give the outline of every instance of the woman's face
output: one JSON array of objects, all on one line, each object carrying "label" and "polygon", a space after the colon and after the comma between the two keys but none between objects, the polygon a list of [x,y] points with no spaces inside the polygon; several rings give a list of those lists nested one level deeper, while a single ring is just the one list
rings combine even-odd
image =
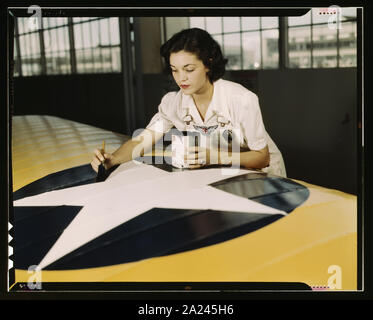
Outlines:
[{"label": "woman's face", "polygon": [[206,74],[209,70],[205,66],[201,60],[199,60],[195,54],[183,50],[175,53],[171,53],[170,58],[170,64],[173,76],[176,83],[180,87],[184,94],[197,94],[203,92],[210,84],[207,74]]}]

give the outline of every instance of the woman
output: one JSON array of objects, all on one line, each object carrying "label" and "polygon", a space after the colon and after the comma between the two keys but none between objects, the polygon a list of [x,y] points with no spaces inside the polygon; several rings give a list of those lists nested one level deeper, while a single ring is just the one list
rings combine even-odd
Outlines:
[{"label": "woman", "polygon": [[[265,130],[257,96],[253,93],[239,84],[221,79],[225,72],[225,65],[227,60],[223,58],[219,44],[206,31],[196,28],[184,30],[176,34],[161,46],[161,53],[176,83],[181,89],[177,92],[169,92],[162,99],[159,109],[140,136],[125,143],[112,154],[103,154],[97,148],[91,164],[94,170],[98,172],[98,166],[104,161],[106,170],[117,164],[129,161],[138,156],[142,155],[144,149],[151,147],[169,130],[174,126],[180,131],[199,131],[212,137],[222,132],[228,146],[239,145],[239,150],[230,148],[228,153],[217,152],[218,156],[212,161],[211,151],[215,149],[216,144],[205,147],[190,148],[186,157],[186,163],[193,169],[212,164],[232,164],[232,159],[238,159],[239,165],[249,169],[258,169],[281,176],[286,176],[284,163],[280,152]],[[137,147],[141,142],[141,148]]]}]

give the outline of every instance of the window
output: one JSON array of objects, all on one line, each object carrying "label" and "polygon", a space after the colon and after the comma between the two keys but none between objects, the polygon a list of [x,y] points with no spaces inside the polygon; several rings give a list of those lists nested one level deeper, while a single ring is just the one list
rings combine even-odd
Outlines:
[{"label": "window", "polygon": [[43,17],[42,22],[41,29],[33,28],[29,23],[29,18],[17,18],[15,32],[15,47],[14,51],[15,63],[15,76],[28,76],[44,74],[92,73],[111,72],[121,72],[119,25],[118,18],[47,18]]},{"label": "window", "polygon": [[288,17],[288,59],[290,68],[322,68],[345,67],[356,67],[356,8],[341,8],[341,17],[340,24],[336,25],[336,18],[332,15],[338,12],[319,8],[314,8],[304,16],[298,17]]},{"label": "window", "polygon": [[68,22],[68,18],[43,18],[42,22],[45,57],[46,69],[46,74],[64,74],[71,73],[70,48],[69,37]]},{"label": "window", "polygon": [[22,74],[26,76],[31,75],[37,75],[41,74],[41,53],[40,46],[39,31],[31,26],[29,18],[18,18],[15,33],[15,40],[18,41],[20,52],[17,52],[18,57],[18,61],[21,65],[21,70]]},{"label": "window", "polygon": [[265,69],[278,68],[279,62],[278,44],[279,38],[279,26],[278,17],[189,17],[190,27],[197,27],[208,31],[221,46],[224,56],[228,59],[227,70],[254,69]]},{"label": "window", "polygon": [[118,18],[73,18],[75,51],[76,53],[77,69],[77,73],[113,72],[121,72],[120,48],[119,27]]}]

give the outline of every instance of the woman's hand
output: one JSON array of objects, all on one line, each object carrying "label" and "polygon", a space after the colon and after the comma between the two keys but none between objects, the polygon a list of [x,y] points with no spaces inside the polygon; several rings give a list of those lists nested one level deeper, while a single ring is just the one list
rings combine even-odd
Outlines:
[{"label": "woman's hand", "polygon": [[114,158],[113,154],[107,153],[103,153],[102,150],[96,149],[94,151],[94,155],[92,160],[91,163],[92,168],[97,172],[98,172],[98,167],[102,162],[106,170],[110,168],[115,164],[114,162]]},{"label": "woman's hand", "polygon": [[189,169],[196,169],[210,164],[210,149],[208,148],[198,146],[188,147],[184,159],[185,163],[187,164]]}]

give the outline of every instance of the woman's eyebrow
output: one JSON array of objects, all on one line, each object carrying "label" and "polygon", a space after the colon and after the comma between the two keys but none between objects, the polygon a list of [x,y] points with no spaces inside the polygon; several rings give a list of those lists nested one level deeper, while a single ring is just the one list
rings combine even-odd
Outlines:
[{"label": "woman's eyebrow", "polygon": [[[182,67],[184,68],[188,66],[195,66],[195,64],[187,64]],[[175,68],[175,65],[174,67],[171,63],[170,66]]]}]

